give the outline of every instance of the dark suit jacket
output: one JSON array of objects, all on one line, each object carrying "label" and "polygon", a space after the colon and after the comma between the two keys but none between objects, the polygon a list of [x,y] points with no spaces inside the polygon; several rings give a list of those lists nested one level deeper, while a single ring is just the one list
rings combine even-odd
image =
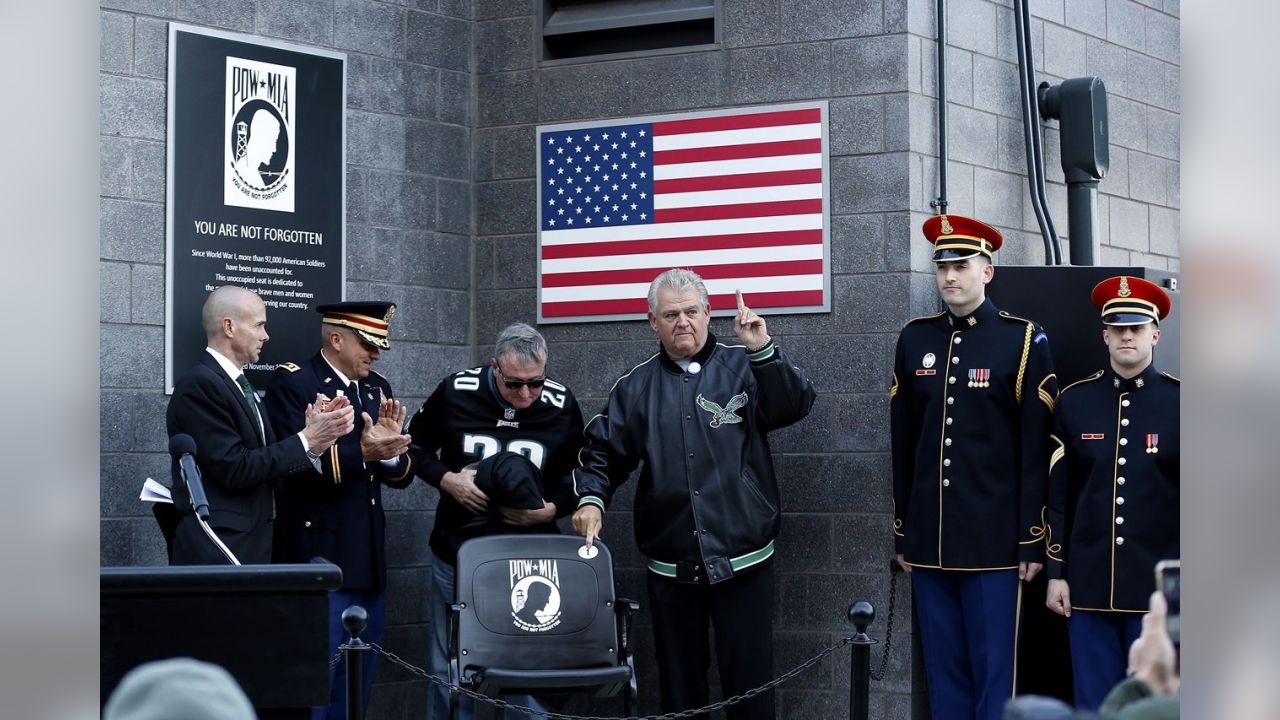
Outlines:
[{"label": "dark suit jacket", "polygon": [[[363,430],[362,410],[377,422],[381,398],[394,396],[387,379],[375,371],[359,382],[359,396],[351,399],[356,408],[354,430],[342,437],[322,456],[319,474],[312,469],[285,479],[278,500],[274,558],[277,562],[305,563],[318,556],[338,565],[343,573],[343,589],[379,589],[386,586],[385,521],[381,490],[383,484],[397,488],[407,487],[415,479],[407,452],[394,467],[363,460],[360,441]],[[300,431],[304,424],[304,408],[319,392],[331,397],[345,388],[319,352],[301,365],[285,363],[277,369],[268,389],[265,403],[274,426],[280,433]]]},{"label": "dark suit jacket", "polygon": [[[178,379],[167,409],[167,427],[170,437],[183,432],[194,438],[197,448],[196,461],[201,473],[210,508],[209,524],[243,564],[270,562],[273,509],[273,486],[290,473],[313,470],[297,435],[278,439],[271,426],[265,407],[259,404],[267,442],[264,447],[241,390],[210,354],[203,352],[199,362]],[[182,516],[175,534],[170,564],[217,564],[227,562],[198,526],[191,511],[185,484],[176,480],[173,489],[174,502]]]}]

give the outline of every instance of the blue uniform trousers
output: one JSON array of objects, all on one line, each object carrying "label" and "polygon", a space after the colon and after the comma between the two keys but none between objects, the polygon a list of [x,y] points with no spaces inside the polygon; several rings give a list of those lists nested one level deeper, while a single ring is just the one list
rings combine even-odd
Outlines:
[{"label": "blue uniform trousers", "polygon": [[[385,630],[385,594],[384,590],[354,589],[332,591],[329,595],[329,635],[331,655],[337,653],[339,644],[348,640],[350,636],[341,623],[341,614],[350,605],[359,605],[367,611],[368,623],[360,637],[364,642],[382,644]],[[313,707],[312,720],[346,720],[346,660],[345,655],[330,672],[330,705],[326,707]],[[373,651],[364,651],[364,709],[368,708],[378,656]]]},{"label": "blue uniform trousers", "polygon": [[1001,720],[1004,704],[1014,695],[1018,612],[1020,597],[1020,583],[1016,570],[976,571],[943,571],[913,568],[912,573],[932,714],[936,720]]},{"label": "blue uniform trousers", "polygon": [[1142,613],[1100,612],[1076,610],[1067,621],[1074,683],[1074,693],[1076,708],[1096,711],[1112,688],[1126,677],[1129,647],[1141,634]]}]

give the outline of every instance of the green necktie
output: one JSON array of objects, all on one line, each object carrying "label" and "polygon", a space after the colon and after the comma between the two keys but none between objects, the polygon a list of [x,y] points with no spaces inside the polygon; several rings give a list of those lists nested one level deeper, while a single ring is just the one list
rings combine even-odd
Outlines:
[{"label": "green necktie", "polygon": [[253,388],[246,376],[243,372],[236,380],[242,390],[244,398],[251,415],[255,421],[261,442],[265,446],[266,442],[264,429]]}]

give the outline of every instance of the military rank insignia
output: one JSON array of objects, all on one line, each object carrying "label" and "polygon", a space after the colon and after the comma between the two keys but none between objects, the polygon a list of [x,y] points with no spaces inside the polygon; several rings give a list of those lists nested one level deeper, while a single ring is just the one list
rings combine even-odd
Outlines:
[{"label": "military rank insignia", "polygon": [[1158,434],[1146,434],[1146,452],[1150,454],[1154,454],[1158,453]]},{"label": "military rank insignia", "polygon": [[990,369],[982,368],[969,369],[969,376],[968,387],[973,388],[985,388],[990,387],[990,377],[991,373]]},{"label": "military rank insignia", "polygon": [[1101,440],[1105,439],[1105,433],[1081,433],[1081,440]]}]

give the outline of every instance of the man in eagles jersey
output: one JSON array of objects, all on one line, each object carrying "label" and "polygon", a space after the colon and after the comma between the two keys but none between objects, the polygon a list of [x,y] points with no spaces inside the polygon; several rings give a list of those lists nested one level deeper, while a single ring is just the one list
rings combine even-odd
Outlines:
[{"label": "man in eagles jersey", "polygon": [[[464,526],[475,528],[474,519],[491,515],[526,532],[556,532],[555,520],[574,511],[576,500],[570,476],[584,440],[581,411],[570,389],[546,377],[547,347],[544,338],[531,326],[518,322],[500,332],[489,365],[459,372],[444,379],[410,423],[410,451],[417,474],[441,492],[430,542],[433,573],[430,619],[432,630],[429,670],[440,677],[447,674],[448,608],[454,602],[455,555],[464,537]],[[490,500],[476,485],[474,464],[503,450],[524,455],[542,471],[544,506],[539,510],[521,510],[491,506]],[[448,717],[448,693],[442,686],[430,686],[428,719],[440,720]],[[461,698],[463,719],[472,717],[471,699]],[[515,704],[538,706],[530,697],[508,697]],[[508,717],[528,718],[509,712]]]}]

